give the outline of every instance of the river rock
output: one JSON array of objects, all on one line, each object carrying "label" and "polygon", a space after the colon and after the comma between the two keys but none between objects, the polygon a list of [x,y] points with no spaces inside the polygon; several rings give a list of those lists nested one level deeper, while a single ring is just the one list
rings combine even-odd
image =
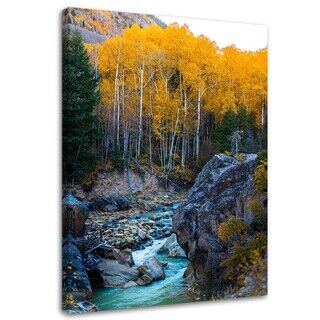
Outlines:
[{"label": "river rock", "polygon": [[186,255],[185,253],[178,243],[177,240],[176,234],[172,233],[170,236],[163,245],[158,251],[158,253],[164,253],[171,257],[186,257]]},{"label": "river rock", "polygon": [[124,289],[126,289],[137,286],[139,285],[137,283],[133,281],[130,281],[126,283],[121,287]]},{"label": "river rock", "polygon": [[154,255],[153,257],[138,267],[138,270],[142,276],[145,275],[153,281],[155,280],[164,279],[165,277],[164,268],[164,264],[162,264]]},{"label": "river rock", "polygon": [[115,196],[114,195],[113,200],[117,206],[119,210],[127,210],[131,208],[131,205],[129,199],[123,196]]},{"label": "river rock", "polygon": [[139,229],[137,231],[138,236],[143,240],[146,239],[147,234],[143,230]]},{"label": "river rock", "polygon": [[147,285],[153,282],[153,279],[147,275],[145,274],[144,274],[139,278],[137,279],[136,283],[141,286]]},{"label": "river rock", "polygon": [[100,211],[112,212],[115,211],[121,211],[126,210],[131,208],[130,202],[126,197],[122,196],[100,196],[90,201],[92,202],[91,203],[91,210]]},{"label": "river rock", "polygon": [[114,204],[108,204],[103,207],[103,211],[109,212],[113,212],[118,211],[118,206]]},{"label": "river rock", "polygon": [[138,278],[136,281],[136,282],[139,286],[143,286],[148,284],[145,282],[144,281],[142,278]]},{"label": "river rock", "polygon": [[95,285],[101,287],[117,287],[122,286],[126,283],[130,281],[134,281],[138,279],[139,275],[139,271],[136,269],[119,263],[115,260],[107,259],[102,259],[97,265],[95,269],[89,272],[90,277],[95,281]]},{"label": "river rock", "polygon": [[242,219],[248,211],[248,204],[255,192],[253,180],[253,173],[256,167],[256,160],[257,156],[253,154],[244,155],[244,160],[239,161],[234,158],[221,154],[214,156],[203,168],[197,177],[193,186],[190,190],[188,198],[186,202],[178,208],[173,217],[173,230],[177,235],[178,242],[186,253],[190,263],[196,281],[203,290],[211,292],[218,288],[222,281],[222,271],[220,267],[221,261],[225,258],[227,248],[220,243],[217,234],[217,229],[219,224],[234,216]]},{"label": "river rock", "polygon": [[146,284],[150,284],[153,280],[151,277],[146,274],[145,274],[141,276],[141,278],[144,282]]},{"label": "river rock", "polygon": [[121,251],[113,247],[109,246],[109,247],[98,248],[96,251],[97,255],[101,257],[102,258],[115,260],[119,263],[125,265],[132,266],[128,263],[130,263],[130,258],[127,257],[128,253],[123,254]]},{"label": "river rock", "polygon": [[159,204],[155,204],[153,207],[153,210],[156,211],[160,212],[165,211],[165,207]]}]

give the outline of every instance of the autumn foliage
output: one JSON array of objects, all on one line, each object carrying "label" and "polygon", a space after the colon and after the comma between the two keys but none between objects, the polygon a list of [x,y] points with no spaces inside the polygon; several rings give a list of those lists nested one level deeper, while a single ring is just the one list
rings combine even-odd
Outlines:
[{"label": "autumn foliage", "polygon": [[241,239],[241,235],[242,237],[247,231],[247,227],[246,223],[239,219],[235,218],[232,218],[228,220],[227,221],[220,224],[218,230],[218,235],[219,239],[226,243],[234,242],[235,241]]},{"label": "autumn foliage", "polygon": [[223,243],[228,244],[228,254],[221,264],[225,281],[238,289],[245,286],[250,287],[250,295],[260,295],[266,293],[267,256],[267,164],[266,155],[264,152],[259,155],[259,163],[254,174],[254,180],[256,191],[256,195],[249,201],[249,209],[253,217],[249,232],[249,226],[240,219],[233,217],[219,225],[217,233],[218,237]]},{"label": "autumn foliage", "polygon": [[212,41],[204,36],[195,37],[186,25],[182,26],[173,24],[164,29],[157,26],[141,28],[137,25],[125,29],[121,36],[117,36],[97,45],[86,45],[93,66],[100,79],[99,87],[101,95],[99,111],[105,123],[104,128],[103,154],[107,158],[113,156],[115,149],[123,160],[132,157],[138,159],[143,155],[147,156],[151,165],[155,163],[165,170],[173,171],[178,164],[182,167],[191,162],[197,162],[204,148],[215,135],[214,129],[222,122],[227,111],[237,113],[243,110],[253,118],[257,129],[265,126],[267,107],[267,48],[253,52],[239,50],[235,45],[221,49]]}]

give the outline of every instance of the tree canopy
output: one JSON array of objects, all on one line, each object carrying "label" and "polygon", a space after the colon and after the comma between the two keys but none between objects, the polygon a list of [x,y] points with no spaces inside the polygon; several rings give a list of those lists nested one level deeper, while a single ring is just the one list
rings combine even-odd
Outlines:
[{"label": "tree canopy", "polygon": [[164,29],[157,26],[140,28],[137,24],[124,30],[123,35],[112,38],[99,45],[87,45],[87,49],[101,79],[99,87],[101,94],[101,115],[105,123],[104,144],[111,154],[117,149],[124,157],[129,156],[138,158],[144,156],[149,158],[150,162],[158,162],[163,169],[173,170],[177,164],[183,166],[189,161],[197,161],[205,146],[212,140],[219,152],[230,147],[229,143],[219,141],[219,126],[226,127],[226,122],[230,122],[230,117],[237,117],[222,135],[225,141],[231,140],[232,131],[246,126],[242,142],[265,127],[267,108],[267,48],[253,52],[239,50],[235,45],[221,49],[212,41],[204,36],[195,37],[186,25],[182,26],[173,24]]}]

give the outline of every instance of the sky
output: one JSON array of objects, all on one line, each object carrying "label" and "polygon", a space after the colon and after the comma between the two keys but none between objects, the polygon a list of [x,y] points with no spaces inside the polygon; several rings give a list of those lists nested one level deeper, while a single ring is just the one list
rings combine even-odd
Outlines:
[{"label": "sky", "polygon": [[203,34],[211,40],[216,42],[219,47],[222,48],[234,44],[240,49],[254,51],[263,48],[267,46],[268,36],[267,27],[264,25],[244,23],[226,22],[204,19],[184,18],[180,17],[162,16],[156,16],[167,24],[176,22],[180,25],[187,24],[195,36]]}]

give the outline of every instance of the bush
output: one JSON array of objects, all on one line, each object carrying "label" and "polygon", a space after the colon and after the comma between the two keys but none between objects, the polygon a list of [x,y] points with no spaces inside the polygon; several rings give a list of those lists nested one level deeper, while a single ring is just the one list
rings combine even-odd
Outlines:
[{"label": "bush", "polygon": [[257,191],[262,194],[265,195],[267,194],[267,163],[266,161],[262,161],[260,165],[259,164],[254,174],[254,181],[256,188]]},{"label": "bush", "polygon": [[105,166],[103,162],[98,162],[95,167],[87,174],[86,175],[82,181],[82,187],[84,191],[91,191],[95,181],[97,174],[105,169]]},{"label": "bush", "polygon": [[222,241],[229,244],[235,242],[233,241],[239,240],[242,236],[246,234],[247,230],[247,226],[246,223],[239,219],[234,217],[233,217],[228,220],[229,221],[223,222],[221,223],[218,228],[217,235],[218,233],[218,238]]},{"label": "bush", "polygon": [[267,231],[267,208],[264,207],[257,199],[253,199],[250,203],[250,209],[253,215],[253,224],[254,230],[259,231]]},{"label": "bush", "polygon": [[261,279],[260,285],[262,285],[262,280],[263,274],[266,269],[266,261],[265,257],[267,249],[267,237],[265,233],[258,233],[244,245],[239,244],[235,244],[230,255],[220,264],[223,269],[223,274],[226,281],[230,282],[239,287],[244,286],[244,281],[246,276],[250,276],[256,279]]},{"label": "bush", "polygon": [[269,160],[268,159],[267,157],[268,155],[266,150],[263,150],[257,153],[257,157],[258,163],[265,161]]},{"label": "bush", "polygon": [[185,185],[189,185],[193,183],[195,179],[195,172],[189,168],[187,167],[180,166],[176,166],[174,172],[173,170],[172,176],[176,181],[181,182]]},{"label": "bush", "polygon": [[232,153],[226,150],[227,151],[222,152],[227,156],[232,156]]}]

